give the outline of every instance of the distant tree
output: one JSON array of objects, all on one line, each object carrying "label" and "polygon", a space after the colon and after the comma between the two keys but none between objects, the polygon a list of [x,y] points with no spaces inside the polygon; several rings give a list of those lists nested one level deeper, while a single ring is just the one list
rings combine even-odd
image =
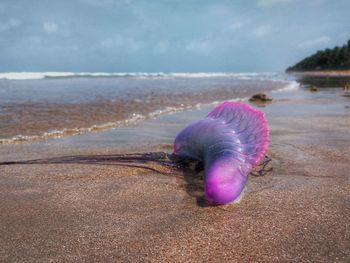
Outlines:
[{"label": "distant tree", "polygon": [[328,48],[322,51],[318,51],[314,54],[302,60],[293,66],[289,67],[286,71],[303,71],[326,70],[341,70],[350,69],[350,38],[345,45],[341,47],[336,46],[332,49]]}]

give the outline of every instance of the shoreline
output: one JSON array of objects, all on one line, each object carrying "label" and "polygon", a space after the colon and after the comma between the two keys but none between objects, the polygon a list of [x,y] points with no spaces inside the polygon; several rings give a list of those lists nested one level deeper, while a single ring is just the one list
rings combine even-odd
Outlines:
[{"label": "shoreline", "polygon": [[350,77],[350,70],[323,70],[321,71],[295,71],[285,72],[288,74],[298,76],[305,76],[324,77]]},{"label": "shoreline", "polygon": [[[88,133],[92,133],[104,131],[112,129],[116,129],[130,125],[134,125],[138,123],[152,119],[156,119],[162,116],[167,115],[194,110],[200,108],[206,108],[217,104],[223,101],[221,97],[219,100],[199,102],[196,104],[185,104],[167,106],[161,109],[154,110],[149,113],[135,113],[131,116],[125,119],[117,120],[119,119],[104,123],[95,124],[88,127],[70,128],[65,128],[44,132],[38,135],[24,135],[20,134],[7,138],[0,138],[0,146],[2,145],[22,143],[28,143],[40,140],[46,140],[52,138],[60,138],[70,136],[77,136]],[[264,92],[268,93],[281,92],[292,89],[298,86],[296,81],[286,81],[281,79],[278,82],[286,84],[283,88],[268,89]],[[245,94],[249,97],[237,95],[239,96],[228,99],[234,101],[247,101],[251,95],[253,95],[259,90],[255,90]]]},{"label": "shoreline", "polygon": [[283,77],[278,80],[271,76],[267,79],[253,79],[263,77],[258,75],[247,78],[239,77],[206,78],[170,79],[138,79],[120,78],[100,79],[96,78],[90,79],[55,79],[29,80],[23,83],[16,81],[0,81],[0,93],[5,95],[1,97],[0,102],[0,144],[73,135],[96,131],[105,130],[135,123],[141,120],[153,118],[165,114],[169,114],[208,104],[229,99],[242,99],[259,92],[283,88],[289,84]]}]

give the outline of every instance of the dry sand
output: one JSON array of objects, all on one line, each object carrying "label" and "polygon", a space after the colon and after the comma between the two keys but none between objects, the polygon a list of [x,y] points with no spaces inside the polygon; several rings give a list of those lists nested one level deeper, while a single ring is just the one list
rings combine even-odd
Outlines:
[{"label": "dry sand", "polygon": [[[273,159],[274,170],[264,177],[250,177],[245,195],[241,203],[227,206],[211,207],[203,206],[202,182],[199,175],[193,172],[140,161],[117,164],[117,158],[110,154],[104,159],[100,157],[101,152],[86,150],[84,157],[63,158],[47,160],[50,156],[61,156],[65,153],[57,152],[46,156],[42,164],[0,165],[0,261],[5,262],[350,262],[350,184],[349,180],[350,162],[350,110],[336,102],[327,101],[329,108],[324,108],[324,101],[311,98],[292,102],[285,100],[265,107],[271,126],[271,143],[269,154]],[[155,145],[141,150],[156,151],[165,149]],[[2,151],[1,161],[10,161]],[[15,152],[19,160],[27,154]],[[148,169],[124,165],[141,165]],[[8,156],[14,156],[7,148]]]}]

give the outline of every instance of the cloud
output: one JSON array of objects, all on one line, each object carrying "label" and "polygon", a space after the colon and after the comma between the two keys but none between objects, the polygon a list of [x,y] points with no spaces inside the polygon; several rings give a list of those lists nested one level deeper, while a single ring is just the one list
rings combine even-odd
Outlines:
[{"label": "cloud", "polygon": [[19,19],[13,18],[11,18],[5,22],[1,23],[0,24],[0,31],[6,31],[17,27],[21,25],[22,23]]},{"label": "cloud", "polygon": [[189,42],[185,47],[185,50],[188,51],[196,53],[205,54],[211,53],[210,52],[212,48],[210,44],[207,40],[202,40],[200,41],[197,40]]},{"label": "cloud", "polygon": [[139,51],[144,46],[144,42],[135,39],[130,37],[119,35],[115,35],[114,37],[101,40],[98,44],[98,48],[101,49],[113,49],[117,48],[122,50],[123,51],[131,52],[131,53]]},{"label": "cloud", "polygon": [[252,32],[253,36],[257,37],[258,38],[264,37],[264,36],[268,35],[271,31],[272,28],[271,25],[269,25],[265,24],[267,25],[262,25],[255,28]]},{"label": "cloud", "polygon": [[235,22],[231,24],[228,26],[228,29],[234,31],[239,29],[243,27],[245,25],[241,22]]},{"label": "cloud", "polygon": [[132,0],[79,0],[81,3],[93,6],[102,7],[108,6],[116,4],[122,4],[120,5],[126,4],[126,5],[130,4]]},{"label": "cloud", "polygon": [[322,36],[317,38],[309,40],[299,43],[298,48],[304,49],[307,48],[315,47],[326,44],[329,44],[331,40],[329,36]]},{"label": "cloud", "polygon": [[47,21],[43,23],[43,28],[46,33],[54,33],[58,31],[58,25],[56,23],[52,22],[47,22]]},{"label": "cloud", "polygon": [[169,48],[169,42],[165,40],[162,40],[157,42],[154,48],[154,51],[159,54],[162,54],[167,52]]},{"label": "cloud", "polygon": [[34,44],[35,45],[42,44],[44,43],[44,39],[39,36],[29,36],[28,39],[28,43]]},{"label": "cloud", "polygon": [[293,2],[293,0],[258,0],[257,2],[257,6],[262,7],[269,7],[281,4],[284,4]]}]

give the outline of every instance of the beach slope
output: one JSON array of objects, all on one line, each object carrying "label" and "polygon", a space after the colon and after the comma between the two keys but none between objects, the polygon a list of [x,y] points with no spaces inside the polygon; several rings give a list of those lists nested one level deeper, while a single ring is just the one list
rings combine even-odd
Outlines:
[{"label": "beach slope", "polygon": [[[273,159],[273,172],[261,177],[250,177],[246,193],[241,203],[228,206],[204,207],[202,181],[199,174],[154,163],[135,161],[119,163],[114,159],[117,152],[111,153],[87,148],[82,156],[60,152],[59,147],[52,153],[41,152],[42,163],[5,164],[15,156],[17,160],[28,158],[28,152],[35,151],[34,146],[23,146],[22,154],[13,146],[2,147],[0,173],[0,261],[7,262],[229,262],[350,262],[350,202],[349,198],[350,188],[349,174],[350,164],[350,110],[345,106],[350,105],[348,98],[336,95],[310,95],[307,90],[292,94],[294,99],[280,100],[264,108],[271,126],[271,145],[268,153]],[[138,151],[164,151],[164,145],[152,145]],[[141,129],[143,124],[134,127],[135,132]],[[176,113],[171,119],[176,120]]]}]

